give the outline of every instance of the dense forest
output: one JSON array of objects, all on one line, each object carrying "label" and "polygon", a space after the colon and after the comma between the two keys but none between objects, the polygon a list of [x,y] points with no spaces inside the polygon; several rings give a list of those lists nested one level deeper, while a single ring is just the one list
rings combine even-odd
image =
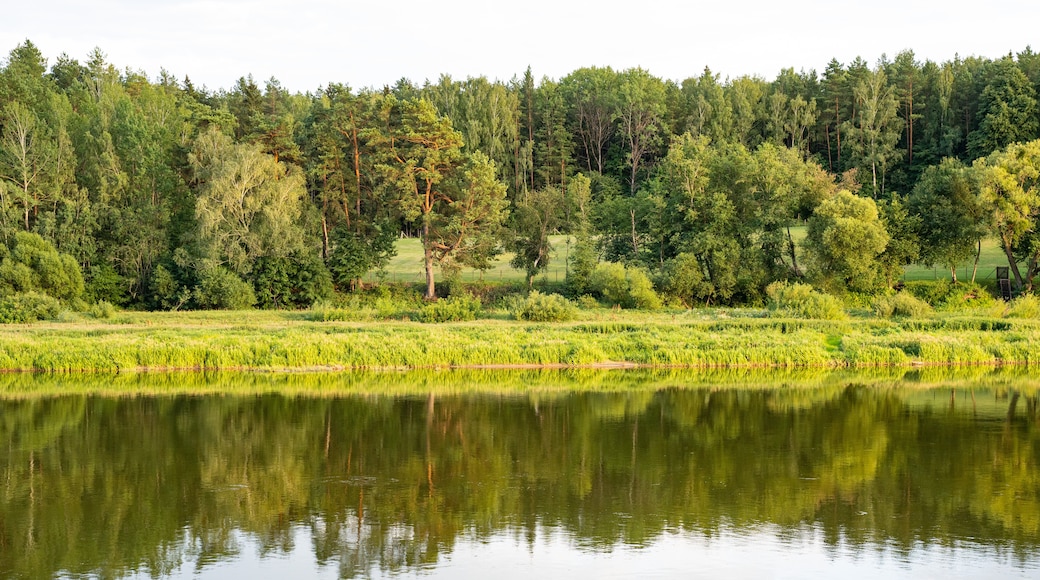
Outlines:
[{"label": "dense forest", "polygon": [[[905,264],[917,263],[946,268],[971,261],[985,238],[1000,241],[1018,288],[1031,289],[1040,255],[1040,108],[1040,55],[1029,49],[995,59],[976,57],[921,63],[910,50],[874,63],[831,61],[823,72],[786,69],[771,81],[752,76],[726,77],[709,70],[676,83],[636,69],[581,68],[560,79],[537,78],[530,69],[506,82],[477,77],[358,89],[334,82],[310,94],[291,93],[273,79],[261,83],[244,76],[230,89],[206,90],[163,72],[153,81],[143,72],[117,69],[98,48],[83,63],[62,54],[52,63],[28,40],[11,51],[0,72],[0,296],[36,293],[71,303],[105,302],[135,308],[305,307],[335,291],[354,292],[365,274],[386,265],[400,236],[419,237],[424,251],[427,299],[436,296],[435,270],[449,280],[462,268],[483,268],[504,251],[531,281],[556,257],[550,235],[572,235],[565,292],[573,296],[593,293],[592,278],[605,264],[623,276],[651,281],[656,292],[685,304],[758,304],[770,282],[801,280],[829,293],[875,293],[895,285]],[[790,228],[802,224],[807,234],[797,244]]]}]

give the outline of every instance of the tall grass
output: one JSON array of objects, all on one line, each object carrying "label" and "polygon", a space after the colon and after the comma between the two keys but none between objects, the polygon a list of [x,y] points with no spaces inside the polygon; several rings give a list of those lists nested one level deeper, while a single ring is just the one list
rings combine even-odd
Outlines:
[{"label": "tall grass", "polygon": [[836,367],[860,365],[1034,363],[1040,361],[1040,322],[1028,319],[936,315],[928,319],[886,320],[863,318],[840,321],[735,316],[730,313],[634,313],[603,311],[571,323],[541,323],[491,319],[445,324],[393,321],[364,322],[307,320],[309,314],[292,312],[238,313],[121,313],[113,319],[0,327],[0,370],[63,372],[79,371],[118,372],[151,369],[246,369],[269,370],[391,369],[497,366],[585,366],[619,364],[643,366],[710,367]]}]

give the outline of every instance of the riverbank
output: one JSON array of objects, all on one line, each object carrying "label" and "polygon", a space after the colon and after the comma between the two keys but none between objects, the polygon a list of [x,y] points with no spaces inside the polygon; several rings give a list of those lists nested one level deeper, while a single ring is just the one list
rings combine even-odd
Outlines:
[{"label": "riverbank", "polygon": [[716,310],[654,313],[604,311],[569,323],[532,323],[493,318],[460,323],[432,324],[404,321],[349,322],[309,320],[305,312],[122,313],[110,320],[81,320],[0,327],[0,370],[11,371],[78,372],[121,372],[151,370],[324,370],[516,367],[687,367],[778,368],[920,365],[1004,365],[1040,363],[1040,322],[1030,320],[947,314],[905,320],[868,317],[829,321],[766,317],[763,310]]}]

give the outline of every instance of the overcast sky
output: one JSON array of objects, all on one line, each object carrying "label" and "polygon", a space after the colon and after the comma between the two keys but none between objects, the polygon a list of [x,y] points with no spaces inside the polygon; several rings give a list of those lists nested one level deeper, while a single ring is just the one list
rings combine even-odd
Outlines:
[{"label": "overcast sky", "polygon": [[531,66],[536,77],[559,78],[581,66],[643,67],[657,76],[678,81],[701,73],[706,65],[726,78],[752,73],[770,80],[783,68],[822,70],[832,57],[846,63],[859,55],[873,65],[881,55],[912,49],[920,60],[946,61],[957,55],[995,58],[1031,45],[1040,50],[1040,4],[1021,0],[960,1],[876,0],[870,2],[833,0],[714,0],[710,2],[663,0],[598,1],[538,0],[483,2],[475,0],[392,1],[320,0],[21,0],[4,7],[0,21],[0,56],[27,39],[33,40],[51,64],[61,52],[83,61],[92,48],[99,46],[117,68],[143,70],[154,79],[163,68],[179,78],[189,75],[195,84],[213,89],[230,88],[238,77],[252,74],[259,82],[275,76],[291,91],[309,91],[331,82],[380,87],[405,77],[419,83],[446,73],[456,78],[481,75],[506,81]]}]

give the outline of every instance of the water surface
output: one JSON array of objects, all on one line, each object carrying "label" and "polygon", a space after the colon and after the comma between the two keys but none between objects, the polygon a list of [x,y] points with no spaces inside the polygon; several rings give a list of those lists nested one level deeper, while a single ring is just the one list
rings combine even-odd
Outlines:
[{"label": "water surface", "polygon": [[1027,371],[977,369],[952,373],[891,370],[866,374],[637,372],[627,371],[437,373],[349,375],[153,375],[56,379],[17,375],[0,379],[0,564],[2,577],[383,577],[398,576],[498,578],[562,577],[801,577],[836,573],[843,577],[1035,577],[1040,574],[1040,390]]}]

